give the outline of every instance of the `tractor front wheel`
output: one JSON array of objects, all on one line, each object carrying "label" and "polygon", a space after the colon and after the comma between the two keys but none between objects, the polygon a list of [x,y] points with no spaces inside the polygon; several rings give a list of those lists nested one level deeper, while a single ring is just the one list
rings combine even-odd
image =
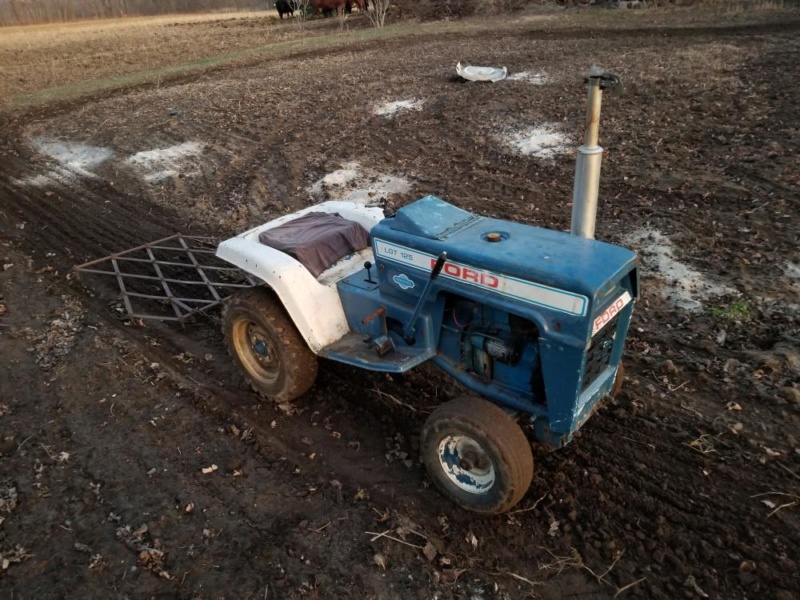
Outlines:
[{"label": "tractor front wheel", "polygon": [[314,383],[317,372],[317,360],[286,313],[278,300],[263,288],[253,288],[238,293],[226,302],[223,312],[223,330],[228,351],[242,370],[254,390],[277,402],[290,402],[305,393]]},{"label": "tractor front wheel", "polygon": [[430,415],[423,428],[421,438],[422,459],[431,480],[444,495],[465,509],[486,514],[499,514],[507,511],[523,498],[530,485],[533,473],[533,460],[530,443],[516,421],[496,405],[483,399],[468,396],[459,398],[442,405]]}]

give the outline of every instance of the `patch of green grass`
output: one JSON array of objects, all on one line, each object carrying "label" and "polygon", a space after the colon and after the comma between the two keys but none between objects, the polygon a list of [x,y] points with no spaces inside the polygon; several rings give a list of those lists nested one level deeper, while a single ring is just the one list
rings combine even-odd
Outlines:
[{"label": "patch of green grass", "polygon": [[722,307],[710,307],[709,312],[712,316],[723,319],[733,321],[749,321],[752,317],[752,305],[746,300],[739,300]]}]

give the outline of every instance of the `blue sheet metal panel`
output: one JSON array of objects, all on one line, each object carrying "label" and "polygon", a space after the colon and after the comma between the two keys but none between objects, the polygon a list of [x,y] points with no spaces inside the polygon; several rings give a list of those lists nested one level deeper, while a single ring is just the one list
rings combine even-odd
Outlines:
[{"label": "blue sheet metal panel", "polygon": [[633,308],[632,301],[620,313],[618,320],[608,326],[617,329],[607,367],[584,389],[582,389],[583,376],[586,365],[587,353],[547,340],[540,340],[540,347],[547,400],[547,418],[549,431],[560,436],[565,436],[566,441],[577,431],[594,409],[597,402],[608,395],[613,387],[616,372],[621,362],[625,339],[630,325]]},{"label": "blue sheet metal panel", "polygon": [[374,312],[380,305],[379,293],[376,289],[370,290],[357,285],[347,285],[340,282],[338,286],[341,301],[351,332],[358,333],[363,336],[380,337],[383,333],[381,318],[376,318],[365,325],[361,322],[364,318]]},{"label": "blue sheet metal panel", "polygon": [[571,440],[573,436],[593,413],[602,399],[607,398],[613,387],[618,367],[609,366],[579,397],[571,402],[571,407],[561,402],[557,402],[555,406],[548,405],[546,414],[541,418],[535,420],[534,434],[538,440],[555,448],[563,447]]},{"label": "blue sheet metal panel", "polygon": [[418,201],[401,208],[393,219],[392,226],[394,230],[430,239],[439,239],[481,218],[433,196],[426,196]]},{"label": "blue sheet metal panel", "polygon": [[[446,249],[450,260],[477,266],[489,271],[593,297],[610,281],[618,279],[620,274],[632,269],[636,262],[636,254],[626,249],[599,241],[585,239],[563,232],[495,219],[479,218],[471,220],[464,216],[470,214],[430,195],[399,210],[396,216],[382,221],[371,231],[373,239],[382,239],[436,255]],[[502,240],[498,242],[488,241],[487,233],[500,233]],[[443,207],[451,207],[455,211],[450,211]],[[443,237],[443,232],[452,232]]]},{"label": "blue sheet metal panel", "polygon": [[584,353],[583,348],[568,346],[546,338],[540,338],[540,349],[545,389],[547,400],[547,414],[551,429],[558,434],[572,432],[575,421],[575,413],[580,391],[579,389],[583,371]]},{"label": "blue sheet metal panel", "polygon": [[[581,316],[553,310],[545,306],[521,301],[512,296],[492,293],[482,288],[442,274],[436,281],[433,291],[434,295],[446,292],[498,308],[506,312],[528,318],[536,324],[542,334],[562,343],[584,349],[591,327],[591,321],[588,316]],[[378,258],[379,264],[378,271],[381,293],[384,298],[394,298],[409,303],[414,303],[429,276],[430,269],[426,272],[411,266]],[[414,287],[402,289],[397,281],[403,282],[404,288],[406,278],[414,283]]]},{"label": "blue sheet metal panel", "polygon": [[414,305],[421,294],[430,276],[430,270],[426,271],[410,268],[394,263],[378,263],[377,275],[382,294],[387,297],[396,298],[401,301]]},{"label": "blue sheet metal panel", "polygon": [[[360,280],[361,274],[357,273],[340,281],[337,286],[344,311],[351,331],[374,337],[383,335],[382,318],[376,318],[366,325],[360,322],[382,305],[386,310],[385,318],[405,325],[413,311],[417,298],[410,295],[405,298],[393,298],[382,295],[378,286],[365,288]],[[420,316],[416,331],[416,341],[413,347],[419,349],[435,349],[438,345],[445,299],[433,295]],[[397,332],[388,331],[398,345],[408,346]]]}]

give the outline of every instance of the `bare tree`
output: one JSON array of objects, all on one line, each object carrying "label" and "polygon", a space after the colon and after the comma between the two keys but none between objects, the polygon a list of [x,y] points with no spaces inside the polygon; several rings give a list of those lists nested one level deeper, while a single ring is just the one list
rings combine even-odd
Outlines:
[{"label": "bare tree", "polygon": [[339,23],[340,29],[345,29],[345,23],[349,16],[349,12],[348,8],[352,8],[347,6],[346,2],[336,8],[336,13]]},{"label": "bare tree", "polygon": [[377,28],[384,28],[386,17],[390,4],[390,0],[371,0],[372,10],[367,13],[373,25]]},{"label": "bare tree", "polygon": [[312,0],[289,0],[290,2],[294,2],[294,7],[296,10],[296,21],[300,30],[304,29],[306,19],[307,19],[310,6]]}]

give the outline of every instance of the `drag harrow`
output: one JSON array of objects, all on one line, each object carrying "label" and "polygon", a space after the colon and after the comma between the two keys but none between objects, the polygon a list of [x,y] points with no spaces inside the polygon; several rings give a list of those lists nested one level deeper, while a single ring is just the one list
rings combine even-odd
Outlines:
[{"label": "drag harrow", "polygon": [[217,258],[215,254],[216,242],[209,238],[177,234],[79,265],[72,269],[79,275],[97,275],[115,278],[127,315],[132,318],[150,320],[187,322],[199,314],[208,314],[209,310],[224,302],[235,291],[255,287],[259,283],[250,275]]}]

